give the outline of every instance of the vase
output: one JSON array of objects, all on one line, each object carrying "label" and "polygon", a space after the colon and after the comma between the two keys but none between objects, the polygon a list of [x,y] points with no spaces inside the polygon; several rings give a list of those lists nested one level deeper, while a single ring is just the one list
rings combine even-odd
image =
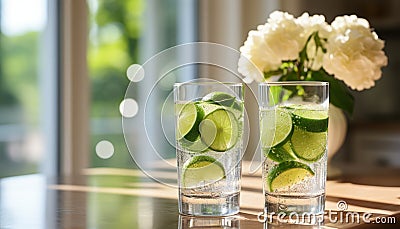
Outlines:
[{"label": "vase", "polygon": [[328,159],[327,164],[328,162],[328,177],[332,177],[340,175],[340,170],[332,165],[332,158],[339,150],[344,143],[346,138],[347,130],[347,120],[345,115],[341,109],[331,104],[330,103],[329,112],[328,137]]}]

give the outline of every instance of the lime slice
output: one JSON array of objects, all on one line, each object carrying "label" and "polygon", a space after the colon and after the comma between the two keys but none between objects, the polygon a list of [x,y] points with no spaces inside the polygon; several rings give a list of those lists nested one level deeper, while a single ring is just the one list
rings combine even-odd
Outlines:
[{"label": "lime slice", "polygon": [[202,109],[192,102],[190,102],[183,105],[178,113],[177,122],[177,139],[179,140],[183,138],[183,137],[188,140],[192,142],[194,142],[199,136],[200,135],[199,130],[199,124],[204,116],[204,112]]},{"label": "lime slice", "polygon": [[197,109],[194,103],[187,103],[183,105],[181,104],[176,104],[174,109],[178,110],[177,125],[177,138],[178,140],[183,138],[184,136],[188,134],[195,124],[197,119]]},{"label": "lime slice", "polygon": [[310,167],[300,162],[294,161],[284,161],[275,166],[268,172],[267,181],[268,187],[271,192],[279,189],[288,187],[298,183],[306,178],[314,175],[314,173]]},{"label": "lime slice", "polygon": [[306,161],[313,162],[318,161],[324,154],[326,150],[327,132],[309,132],[302,129],[298,127],[294,127],[293,134],[291,138],[291,142],[293,151],[298,157]]},{"label": "lime slice", "polygon": [[[231,112],[223,109],[218,109],[205,116],[202,122],[204,124],[200,126],[200,135],[203,142],[207,145],[209,145],[209,148],[213,150],[222,152],[228,150],[233,147],[236,143],[238,139],[239,134],[238,130],[238,121]],[[215,132],[215,138],[209,137],[214,135]]]},{"label": "lime slice", "polygon": [[199,129],[201,133],[201,139],[204,145],[205,145],[208,147],[215,141],[217,134],[217,127],[214,121],[213,121],[209,119],[204,119],[200,124]]},{"label": "lime slice", "polygon": [[324,132],[327,130],[328,126],[328,115],[326,111],[315,110],[297,109],[293,111],[293,124],[305,130],[311,132]]},{"label": "lime slice", "polygon": [[220,105],[222,106],[231,107],[234,101],[235,101],[235,97],[233,95],[223,92],[212,92],[203,97],[203,99],[201,100],[205,101]]},{"label": "lime slice", "polygon": [[297,158],[292,149],[290,141],[288,141],[282,146],[273,148],[268,150],[269,149],[264,150],[266,156],[272,160],[278,162],[280,162],[294,160]]},{"label": "lime slice", "polygon": [[195,105],[197,106],[203,110],[204,114],[204,116],[206,116],[216,110],[220,109],[224,109],[224,107],[218,105],[205,102],[199,102]]},{"label": "lime slice", "polygon": [[181,111],[186,104],[187,103],[175,103],[174,107],[175,115],[178,116]]},{"label": "lime slice", "polygon": [[183,167],[182,183],[185,188],[190,188],[207,185],[215,182],[225,178],[225,171],[223,165],[214,158],[209,156],[205,156],[201,155],[202,156],[196,156],[186,163]]},{"label": "lime slice", "polygon": [[239,119],[243,116],[244,105],[243,102],[236,100],[235,100],[232,105],[229,109],[235,116],[238,120]]},{"label": "lime slice", "polygon": [[270,110],[262,111],[260,127],[261,129],[261,141],[263,148],[267,148],[278,147],[284,145],[289,139],[292,133],[293,129],[292,124],[292,120],[291,115],[284,109],[278,108],[275,110]]},{"label": "lime slice", "polygon": [[238,102],[240,101],[235,100],[232,105],[232,108],[241,112],[243,111],[243,102]]},{"label": "lime slice", "polygon": [[243,110],[244,110],[243,106],[243,102],[242,102],[235,100],[232,105],[231,107],[222,106],[214,103],[212,103],[205,101],[198,102],[198,104],[197,105],[203,109],[205,115],[206,115],[218,109],[224,109],[228,110],[234,114],[237,119],[240,119],[243,115]]},{"label": "lime slice", "polygon": [[206,151],[207,151],[208,147],[201,139],[200,137],[193,142],[188,140],[184,138],[180,139],[179,141],[181,148],[181,150],[185,150],[194,153],[202,153]]}]

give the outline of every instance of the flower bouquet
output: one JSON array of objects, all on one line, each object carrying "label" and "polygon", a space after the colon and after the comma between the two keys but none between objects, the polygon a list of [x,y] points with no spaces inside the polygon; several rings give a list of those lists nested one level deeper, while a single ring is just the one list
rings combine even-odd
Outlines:
[{"label": "flower bouquet", "polygon": [[[240,49],[241,55],[238,65],[238,70],[244,77],[245,83],[250,83],[254,80],[259,82],[268,81],[325,81],[330,83],[330,103],[352,115],[354,106],[354,99],[348,88],[359,91],[373,87],[382,74],[381,68],[387,65],[387,57],[383,51],[384,43],[370,27],[368,21],[354,15],[337,17],[330,25],[325,21],[325,17],[321,15],[310,16],[307,12],[297,18],[285,12],[276,11],[271,13],[266,24],[257,26],[257,30],[250,31],[244,44]],[[301,89],[293,93],[302,94]]]}]

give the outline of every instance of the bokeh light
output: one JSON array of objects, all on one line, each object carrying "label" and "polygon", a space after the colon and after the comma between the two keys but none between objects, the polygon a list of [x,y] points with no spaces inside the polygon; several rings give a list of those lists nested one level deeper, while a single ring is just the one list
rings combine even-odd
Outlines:
[{"label": "bokeh light", "polygon": [[138,64],[133,64],[129,66],[126,73],[129,80],[133,82],[137,82],[141,81],[144,77],[145,72],[142,66]]},{"label": "bokeh light", "polygon": [[106,140],[102,140],[96,144],[96,152],[97,156],[103,159],[107,159],[113,156],[114,152],[114,147],[112,143]]},{"label": "bokeh light", "polygon": [[125,99],[120,103],[119,109],[122,116],[126,118],[131,118],[135,116],[138,112],[139,108],[138,104],[136,101],[136,100],[129,98]]}]

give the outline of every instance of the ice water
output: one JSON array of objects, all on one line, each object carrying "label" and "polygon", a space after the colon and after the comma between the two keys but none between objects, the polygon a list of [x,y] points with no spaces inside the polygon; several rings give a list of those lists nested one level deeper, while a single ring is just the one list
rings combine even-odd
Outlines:
[{"label": "ice water", "polygon": [[[227,178],[209,182],[205,180],[198,187],[188,188],[184,188],[181,182],[179,186],[179,192],[180,194],[179,199],[181,211],[193,215],[231,215],[239,212],[239,200],[241,169],[241,163],[242,147],[240,143],[239,145],[230,150],[222,153],[220,152],[210,151],[203,154],[218,159],[225,169]],[[189,161],[197,154],[192,152],[182,150],[178,150],[178,171],[182,171],[184,166],[185,162]],[[177,175],[182,177],[182,172]]]},{"label": "ice water", "polygon": [[[311,214],[317,216],[324,215],[325,195],[326,167],[327,159],[326,149],[327,135],[327,110],[321,110],[319,106],[306,105],[308,106],[279,106],[272,109],[265,109],[260,111],[261,140],[262,150],[264,154],[263,174],[265,201],[265,213],[272,217],[280,213],[284,213],[288,216],[291,214],[296,214],[300,217],[305,214]],[[279,125],[288,127],[280,128]],[[279,139],[274,142],[277,137]]]},{"label": "ice water", "polygon": [[188,100],[185,96],[184,100],[179,100],[179,89],[176,93],[178,95],[175,99],[176,141],[177,164],[179,191],[179,212],[186,215],[217,216],[233,215],[239,212],[240,183],[241,173],[241,161],[243,154],[243,115],[244,105],[241,99],[241,83],[237,91],[231,90],[221,91],[227,87],[213,88],[213,84],[200,85],[188,85],[200,87],[180,93],[186,96],[190,92],[203,90],[207,92]]}]

